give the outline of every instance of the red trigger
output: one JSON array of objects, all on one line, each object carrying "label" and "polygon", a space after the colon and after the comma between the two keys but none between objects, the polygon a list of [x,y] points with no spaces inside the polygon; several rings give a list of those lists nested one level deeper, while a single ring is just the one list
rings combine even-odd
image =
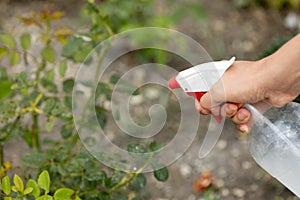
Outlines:
[{"label": "red trigger", "polygon": [[[196,98],[199,102],[202,97],[206,92],[187,92],[188,97],[189,96],[192,96]],[[213,115],[213,116],[218,123],[220,124],[222,120],[222,116],[221,115],[215,116],[217,115]]]},{"label": "red trigger", "polygon": [[187,92],[187,95],[195,97],[199,102],[201,98],[201,97],[207,92]]}]

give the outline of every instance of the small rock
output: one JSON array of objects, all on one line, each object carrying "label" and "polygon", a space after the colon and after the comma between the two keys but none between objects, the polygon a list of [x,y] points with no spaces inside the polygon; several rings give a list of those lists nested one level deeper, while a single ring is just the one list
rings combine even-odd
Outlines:
[{"label": "small rock", "polygon": [[296,13],[292,12],[290,12],[285,18],[285,19],[284,23],[287,28],[292,29],[298,28],[299,23],[299,19]]},{"label": "small rock", "polygon": [[227,176],[227,172],[225,168],[220,168],[218,171],[218,176],[221,177],[226,177]]},{"label": "small rock", "polygon": [[221,196],[226,197],[230,194],[230,193],[229,189],[225,188],[221,190]]},{"label": "small rock", "polygon": [[135,85],[139,85],[143,84],[147,73],[145,69],[146,68],[140,67],[135,68],[132,72],[131,70],[132,76],[130,82],[134,84]]},{"label": "small rock", "polygon": [[103,104],[104,109],[108,111],[111,111],[111,101],[105,101]]},{"label": "small rock", "polygon": [[254,184],[253,183],[250,187],[251,190],[254,191],[255,191],[259,188],[258,185]]},{"label": "small rock", "polygon": [[216,20],[214,23],[214,29],[219,32],[225,31],[224,30],[226,26],[226,25],[223,20]]},{"label": "small rock", "polygon": [[222,179],[218,179],[216,182],[216,186],[220,188],[224,187],[225,184],[223,180]]},{"label": "small rock", "polygon": [[147,88],[145,91],[145,96],[149,99],[153,100],[159,98],[160,96],[160,91],[157,89],[151,88]]},{"label": "small rock", "polygon": [[143,103],[144,99],[142,95],[135,95],[131,96],[130,100],[130,104],[133,105],[141,105],[139,104]]},{"label": "small rock", "polygon": [[239,149],[232,149],[231,152],[232,156],[235,157],[239,157],[240,156],[240,152]]},{"label": "small rock", "polygon": [[249,52],[253,50],[254,49],[254,45],[252,41],[245,41],[242,43],[244,51]]},{"label": "small rock", "polygon": [[186,164],[182,164],[180,167],[180,172],[183,177],[186,177],[190,175],[192,170],[190,166]]},{"label": "small rock", "polygon": [[241,198],[245,196],[245,191],[239,188],[233,188],[232,193],[233,191],[233,195],[239,198]]},{"label": "small rock", "polygon": [[242,164],[242,168],[246,170],[250,169],[252,167],[252,163],[251,163],[248,161],[244,161]]},{"label": "small rock", "polygon": [[225,140],[219,140],[216,146],[218,149],[223,150],[227,147],[227,141]]},{"label": "small rock", "polygon": [[111,141],[115,139],[115,133],[116,132],[107,130],[106,133],[106,137]]},{"label": "small rock", "polygon": [[188,200],[196,200],[196,196],[192,194],[190,196],[189,194]]}]

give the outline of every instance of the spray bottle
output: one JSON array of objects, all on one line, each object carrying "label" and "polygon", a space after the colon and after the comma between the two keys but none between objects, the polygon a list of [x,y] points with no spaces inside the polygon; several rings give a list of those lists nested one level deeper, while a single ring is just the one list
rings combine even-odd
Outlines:
[{"label": "spray bottle", "polygon": [[[251,117],[250,122],[253,126],[248,138],[249,148],[252,156],[257,163],[271,175],[277,179],[300,198],[300,104],[294,103],[290,103],[281,109],[272,108],[265,112],[266,106],[256,108],[248,103],[243,106],[251,112]],[[204,94],[216,83],[225,72],[235,61],[235,56],[228,61],[209,62],[195,66],[181,72],[175,77],[169,80],[169,85],[170,89],[181,88],[190,96],[194,96],[199,101]],[[220,116],[214,116],[215,120],[212,130],[209,129],[205,137],[199,153],[200,158],[205,157],[210,151],[216,143],[220,134],[216,134],[214,130],[219,130],[223,127],[224,119]],[[216,128],[218,125],[222,127]]]}]

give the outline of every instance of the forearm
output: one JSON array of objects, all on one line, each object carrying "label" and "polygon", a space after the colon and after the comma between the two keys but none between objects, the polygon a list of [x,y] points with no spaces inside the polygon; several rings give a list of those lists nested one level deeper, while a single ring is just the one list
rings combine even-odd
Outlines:
[{"label": "forearm", "polygon": [[[270,56],[269,56],[264,59],[265,65],[269,68],[268,72],[272,79],[269,79],[274,83],[278,82],[282,84],[274,84],[278,90],[285,90],[293,95],[298,95],[300,92],[300,34],[299,34],[293,38],[280,48],[280,49]],[[276,89],[275,87],[271,89]]]}]

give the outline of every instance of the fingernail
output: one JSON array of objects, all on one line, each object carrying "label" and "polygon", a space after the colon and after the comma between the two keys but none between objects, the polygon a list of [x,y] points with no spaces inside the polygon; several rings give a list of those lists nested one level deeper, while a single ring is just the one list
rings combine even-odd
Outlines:
[{"label": "fingernail", "polygon": [[237,117],[239,117],[237,118],[241,121],[245,120],[247,116],[242,112],[239,112]]},{"label": "fingernail", "polygon": [[242,133],[248,133],[249,131],[248,126],[246,125],[241,125],[239,128]]},{"label": "fingernail", "polygon": [[225,108],[225,112],[230,115],[234,113],[235,111],[235,109],[236,107],[232,105],[227,105]]}]

